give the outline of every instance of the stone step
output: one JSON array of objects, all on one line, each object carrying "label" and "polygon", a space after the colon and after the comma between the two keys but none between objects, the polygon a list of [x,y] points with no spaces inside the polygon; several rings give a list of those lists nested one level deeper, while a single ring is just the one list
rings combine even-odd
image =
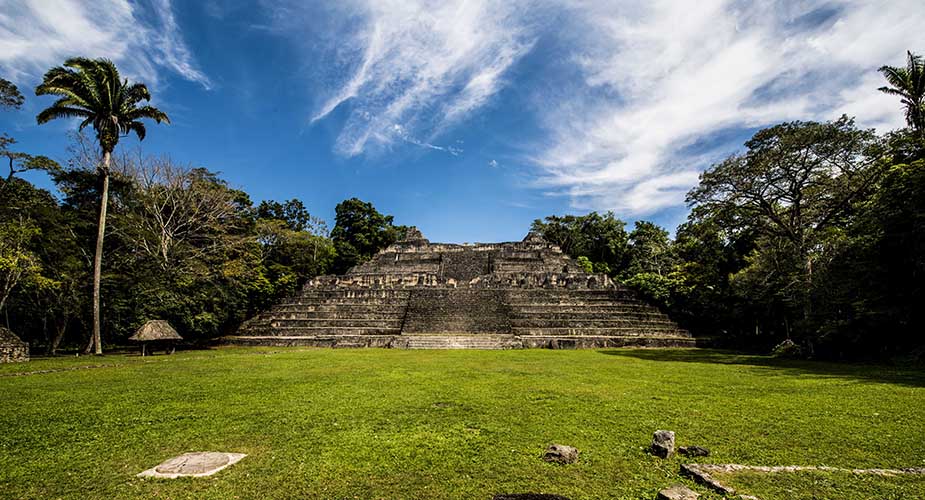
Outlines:
[{"label": "stone step", "polygon": [[511,335],[493,335],[489,334],[479,335],[462,335],[450,333],[444,334],[425,334],[403,335],[398,339],[394,341],[393,345],[402,343],[401,347],[409,349],[481,349],[490,350],[511,349],[523,347],[520,341]]},{"label": "stone step", "polygon": [[380,319],[384,320],[395,319],[401,319],[404,315],[404,309],[396,309],[388,311],[373,310],[349,311],[328,310],[322,311],[306,311],[302,310],[298,311],[287,312],[279,311],[271,317],[277,319],[293,320],[300,319],[311,319],[315,320],[326,319],[360,319],[367,320]]},{"label": "stone step", "polygon": [[[560,349],[628,347],[694,347],[698,344],[694,338],[656,335],[638,336],[529,336],[517,337],[509,335],[424,335],[338,336],[297,336],[237,335],[221,338],[221,342],[234,345],[269,346],[292,346],[337,348],[346,347],[358,348],[362,347],[436,349],[462,349],[466,348],[489,349],[546,348]],[[486,345],[466,341],[474,337],[489,337],[499,338]],[[409,347],[408,338],[420,337],[413,347]],[[432,340],[425,337],[439,337]]]},{"label": "stone step", "polygon": [[271,335],[286,336],[313,336],[336,335],[400,335],[401,329],[397,327],[344,327],[322,326],[311,327],[307,326],[295,326],[287,327],[273,327]]},{"label": "stone step", "polygon": [[280,303],[278,307],[313,305],[348,306],[359,306],[374,307],[391,305],[404,306],[409,302],[405,299],[371,298],[350,299],[343,298],[319,299],[315,300],[303,299],[304,300],[286,302]]},{"label": "stone step", "polygon": [[275,313],[298,312],[308,312],[323,311],[327,312],[350,311],[389,312],[404,311],[408,305],[401,303],[377,304],[339,304],[318,302],[310,303],[293,303],[280,305],[273,308],[271,314]]},{"label": "stone step", "polygon": [[377,318],[368,319],[356,318],[312,318],[290,319],[274,319],[270,321],[270,325],[275,328],[298,327],[333,327],[356,328],[382,328],[397,329],[401,327],[402,317],[385,319]]},{"label": "stone step", "polygon": [[516,327],[512,328],[512,332],[516,335],[527,336],[546,336],[550,337],[567,336],[642,336],[655,334],[669,336],[690,337],[689,332],[676,327],[646,327],[628,326],[626,327],[599,327],[585,328],[577,327],[573,328],[569,327]]},{"label": "stone step", "polygon": [[532,327],[567,328],[589,328],[612,327],[636,327],[645,328],[649,327],[656,328],[669,327],[673,328],[676,325],[671,321],[667,319],[644,319],[611,317],[606,319],[562,318],[524,318],[512,319],[512,326],[528,328]]},{"label": "stone step", "polygon": [[621,313],[625,312],[627,313],[638,312],[643,313],[660,312],[658,308],[650,305],[644,304],[608,303],[595,304],[559,303],[546,303],[542,304],[510,304],[511,309],[516,313],[567,313],[576,312]]},{"label": "stone step", "polygon": [[624,347],[679,348],[697,347],[697,341],[690,337],[655,335],[639,335],[637,336],[522,336],[520,339],[524,348],[578,349],[591,349]]},{"label": "stone step", "polygon": [[576,288],[550,288],[546,289],[542,288],[516,289],[507,290],[507,296],[513,300],[526,299],[530,299],[535,297],[552,298],[565,298],[598,299],[611,299],[622,300],[639,298],[635,292],[617,290],[604,288],[600,289]]},{"label": "stone step", "polygon": [[227,344],[238,345],[263,346],[292,346],[338,348],[361,348],[366,347],[387,348],[392,347],[392,342],[399,335],[346,335],[326,336],[322,335],[314,336],[253,335],[245,334],[224,337],[219,341]]},{"label": "stone step", "polygon": [[516,302],[547,301],[577,300],[582,301],[639,301],[641,298],[634,294],[604,293],[589,294],[587,293],[534,293],[529,293],[518,294],[514,295],[509,293],[506,295],[509,301]]},{"label": "stone step", "polygon": [[612,319],[635,320],[643,321],[650,320],[659,320],[670,321],[666,314],[658,312],[610,312],[588,311],[558,312],[540,312],[524,313],[516,310],[511,316],[511,320],[524,320],[528,319],[535,320],[574,320],[578,321],[589,320],[601,320]]},{"label": "stone step", "polygon": [[521,298],[510,298],[507,303],[514,306],[547,305],[547,304],[558,305],[576,304],[581,305],[619,305],[623,304],[630,305],[648,304],[638,299],[630,298],[596,297],[574,297],[564,296],[562,297],[543,297]]},{"label": "stone step", "polygon": [[342,288],[326,289],[306,288],[301,291],[300,296],[306,298],[316,298],[320,297],[329,298],[407,298],[412,291],[404,289],[385,289],[363,288]]}]

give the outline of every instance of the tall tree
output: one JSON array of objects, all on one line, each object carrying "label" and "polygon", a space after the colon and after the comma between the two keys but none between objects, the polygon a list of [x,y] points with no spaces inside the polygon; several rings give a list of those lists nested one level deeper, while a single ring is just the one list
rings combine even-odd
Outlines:
[{"label": "tall tree", "polygon": [[905,109],[906,120],[909,126],[921,136],[925,138],[925,60],[920,56],[908,51],[906,67],[882,66],[879,70],[890,85],[877,89],[887,94],[899,96]]},{"label": "tall tree", "polygon": [[321,219],[310,214],[300,200],[296,199],[292,199],[281,203],[273,200],[266,201],[262,201],[257,208],[257,217],[263,219],[270,219],[282,221],[291,231],[306,231],[314,235],[327,237],[329,233],[325,222]]},{"label": "tall tree", "polygon": [[[805,122],[786,123],[759,131],[746,145],[749,150],[713,166],[701,175],[700,184],[688,194],[688,200],[695,208],[695,212],[723,222],[727,230],[752,232],[758,237],[757,248],[739,277],[739,285],[762,287],[749,292],[756,296],[764,294],[775,299],[775,310],[782,310],[783,326],[789,333],[794,320],[807,320],[812,310],[810,296],[817,263],[823,263],[833,240],[844,228],[857,203],[872,192],[884,169],[879,143],[873,132],[857,129],[850,118],[843,117],[837,121],[825,123]],[[798,317],[788,317],[792,310]]]},{"label": "tall tree", "polygon": [[367,261],[380,250],[397,241],[404,233],[406,227],[393,225],[393,216],[380,214],[371,203],[353,198],[340,203],[336,206],[335,226],[331,234],[337,253],[337,260],[335,264],[335,272],[342,273],[354,265]]},{"label": "tall tree", "polygon": [[107,59],[72,58],[65,61],[64,65],[52,68],[44,76],[43,81],[36,89],[36,95],[55,95],[61,98],[37,115],[37,123],[42,124],[58,118],[81,118],[80,131],[91,124],[94,128],[103,157],[97,171],[102,185],[93,277],[93,328],[92,341],[96,354],[102,354],[100,323],[100,286],[103,246],[105,232],[109,182],[109,168],[112,153],[122,135],[135,133],[140,140],[144,139],[147,130],[141,119],[154,119],[157,123],[170,121],[163,111],[149,105],[138,105],[143,101],[150,101],[150,92],[143,83],[131,83],[126,79],[122,79],[115,65]]},{"label": "tall tree", "polygon": [[198,260],[207,254],[225,251],[224,246],[215,244],[215,235],[231,233],[233,223],[241,223],[234,216],[245,209],[240,202],[238,193],[231,189],[214,173],[202,168],[189,168],[176,164],[169,157],[153,158],[139,153],[135,157],[126,162],[134,189],[133,197],[132,224],[135,241],[146,254],[155,260],[164,272],[182,272],[188,269],[189,262]]},{"label": "tall tree", "polygon": [[0,107],[5,107],[15,109],[20,108],[24,101],[24,97],[14,83],[0,77]]}]

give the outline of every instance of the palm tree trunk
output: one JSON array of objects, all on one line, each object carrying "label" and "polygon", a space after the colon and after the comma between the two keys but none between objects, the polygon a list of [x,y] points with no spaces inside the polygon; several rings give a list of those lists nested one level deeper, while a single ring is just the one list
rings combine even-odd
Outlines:
[{"label": "palm tree trunk", "polygon": [[108,202],[109,172],[111,153],[108,151],[104,151],[101,173],[102,177],[102,189],[98,227],[98,232],[94,259],[93,282],[93,335],[91,343],[93,344],[95,350],[95,354],[102,355],[101,336],[100,313],[100,289],[103,246],[106,222]]}]

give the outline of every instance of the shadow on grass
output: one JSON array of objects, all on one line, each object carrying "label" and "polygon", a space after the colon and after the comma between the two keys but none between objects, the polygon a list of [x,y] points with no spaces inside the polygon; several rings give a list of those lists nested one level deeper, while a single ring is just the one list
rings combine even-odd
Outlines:
[{"label": "shadow on grass", "polygon": [[872,382],[896,384],[917,387],[925,387],[925,369],[918,367],[910,367],[882,364],[860,363],[839,363],[818,361],[788,360],[765,356],[713,349],[621,349],[619,350],[599,350],[601,354],[639,359],[646,361],[704,363],[762,367],[775,369],[789,375],[799,375],[810,374],[818,376],[841,378]]}]

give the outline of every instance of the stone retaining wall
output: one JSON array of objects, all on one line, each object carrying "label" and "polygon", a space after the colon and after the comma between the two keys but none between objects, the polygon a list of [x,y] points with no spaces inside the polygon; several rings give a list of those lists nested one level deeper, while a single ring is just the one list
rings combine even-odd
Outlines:
[{"label": "stone retaining wall", "polygon": [[0,327],[0,363],[17,362],[24,362],[29,360],[29,344],[20,340],[16,335],[4,327]]}]

